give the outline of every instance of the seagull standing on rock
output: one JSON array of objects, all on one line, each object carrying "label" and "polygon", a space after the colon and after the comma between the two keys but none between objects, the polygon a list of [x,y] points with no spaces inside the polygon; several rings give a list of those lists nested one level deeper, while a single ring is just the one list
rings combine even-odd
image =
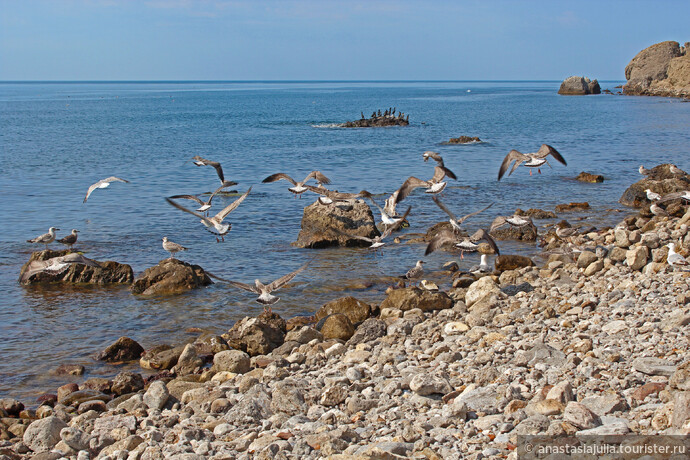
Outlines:
[{"label": "seagull standing on rock", "polygon": [[54,241],[55,241],[56,236],[54,232],[61,229],[54,227],[50,227],[47,233],[40,235],[35,238],[27,240],[27,242],[32,243],[39,243],[44,244],[47,250],[48,245]]},{"label": "seagull standing on rock", "polygon": [[646,176],[650,174],[651,174],[652,171],[651,170],[646,168],[642,165],[641,164],[638,170],[640,174]]},{"label": "seagull standing on rock", "polygon": [[68,245],[69,249],[71,250],[73,246],[77,241],[78,237],[78,230],[74,229],[72,229],[70,234],[66,236],[59,240],[57,241],[62,244]]},{"label": "seagull standing on rock", "polygon": [[423,267],[424,261],[418,259],[415,266],[409,270],[408,270],[406,274],[399,277],[406,279],[410,281],[416,280],[422,277],[424,273]]},{"label": "seagull standing on rock", "polygon": [[170,253],[170,259],[175,259],[174,254],[176,253],[189,249],[177,243],[171,241],[166,237],[162,237],[162,246],[164,250]]},{"label": "seagull standing on rock", "polygon": [[667,259],[668,264],[675,269],[677,267],[679,267],[685,271],[687,271],[687,268],[690,264],[684,257],[676,252],[675,249],[676,246],[675,243],[670,243],[666,246],[669,248]]},{"label": "seagull standing on rock", "polygon": [[660,194],[654,192],[649,189],[647,189],[645,190],[646,196],[650,201],[657,201],[661,199],[662,198]]}]

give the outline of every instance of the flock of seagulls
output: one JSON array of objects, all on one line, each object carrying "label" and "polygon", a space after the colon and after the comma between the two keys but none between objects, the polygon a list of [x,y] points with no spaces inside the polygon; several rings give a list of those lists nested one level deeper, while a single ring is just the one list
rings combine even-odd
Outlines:
[{"label": "flock of seagulls", "polygon": [[[396,210],[397,204],[406,199],[416,188],[424,188],[425,195],[430,195],[433,202],[447,215],[450,226],[439,231],[426,245],[425,256],[449,245],[460,250],[460,257],[464,258],[464,252],[478,252],[481,242],[487,243],[493,253],[500,254],[499,248],[490,233],[504,225],[516,227],[535,226],[531,218],[517,215],[496,217],[488,230],[480,228],[468,235],[462,227],[467,220],[491,208],[494,202],[474,212],[459,217],[440,200],[449,180],[457,180],[455,173],[445,166],[442,156],[438,152],[426,151],[422,154],[424,162],[432,159],[435,163],[433,176],[428,180],[423,180],[411,175],[386,199],[383,208],[376,202],[372,193],[363,190],[358,193],[345,193],[327,189],[324,185],[330,184],[331,180],[318,170],[311,171],[302,181],[297,181],[285,173],[276,173],[265,178],[261,183],[271,183],[284,180],[293,185],[287,189],[298,199],[304,192],[311,192],[318,196],[318,204],[330,206],[356,198],[367,199],[379,210],[383,231],[381,235],[372,238],[341,232],[346,236],[367,242],[374,253],[385,245],[388,238],[405,223],[412,209],[411,205],[401,216]],[[179,210],[198,218],[204,229],[215,235],[217,242],[224,241],[224,236],[230,232],[232,224],[227,221],[228,216],[242,204],[252,190],[251,186],[240,196],[214,215],[209,214],[215,197],[230,186],[237,185],[235,181],[226,181],[221,164],[195,155],[192,160],[196,166],[210,166],[214,168],[220,181],[220,186],[204,200],[197,195],[181,194],[165,198],[170,205]],[[556,149],[544,143],[537,152],[524,154],[516,150],[511,150],[502,161],[498,174],[498,181],[509,171],[509,176],[521,165],[530,168],[539,168],[545,164],[551,167],[546,157],[551,156],[563,165],[567,165],[566,161]],[[266,308],[278,301],[278,297],[272,294],[287,284],[308,266],[310,262],[266,285],[256,278],[253,285],[211,276],[236,288],[258,294],[256,300]],[[71,253],[44,261],[34,261],[25,275],[26,279],[34,273],[43,272],[54,274],[64,272],[71,264],[84,264],[90,266],[101,266],[96,262],[77,253]],[[648,189],[645,194],[652,203],[650,210],[655,215],[668,215],[659,204],[671,199],[680,198],[690,201],[690,192],[686,191],[663,196]],[[89,186],[84,204],[96,189],[107,188],[114,182],[129,183],[124,179],[112,175]],[[400,277],[411,282],[419,280],[424,275],[423,260],[418,260],[416,265]],[[48,232],[26,241],[47,246],[56,240],[57,228],[51,227]],[[178,253],[189,249],[170,240],[165,235],[162,239],[162,246],[172,259]],[[688,265],[687,261],[675,251],[675,245],[670,243],[668,263],[675,267]],[[492,271],[486,255],[482,253],[480,264],[471,268],[470,273],[480,274]],[[78,238],[78,230],[73,229],[71,233],[58,241],[72,249]],[[555,234],[562,239],[575,235],[576,229],[558,227]],[[200,205],[195,209],[189,209],[176,200],[188,200]],[[639,172],[645,176],[652,171],[640,166]],[[685,173],[673,165],[670,171],[674,174]],[[316,185],[308,184],[312,179]]]}]

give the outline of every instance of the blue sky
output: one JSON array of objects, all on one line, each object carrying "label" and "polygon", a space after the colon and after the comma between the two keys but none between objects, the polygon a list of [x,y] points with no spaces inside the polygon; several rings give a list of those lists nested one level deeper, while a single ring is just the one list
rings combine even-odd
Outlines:
[{"label": "blue sky", "polygon": [[664,40],[689,41],[690,0],[623,1],[558,1],[502,0],[465,1],[351,0],[346,1],[314,0],[253,1],[235,0],[64,0],[60,1],[0,0],[0,80],[484,80],[561,80],[571,75],[583,75],[602,80],[624,80],[624,67],[637,52],[650,45]]}]

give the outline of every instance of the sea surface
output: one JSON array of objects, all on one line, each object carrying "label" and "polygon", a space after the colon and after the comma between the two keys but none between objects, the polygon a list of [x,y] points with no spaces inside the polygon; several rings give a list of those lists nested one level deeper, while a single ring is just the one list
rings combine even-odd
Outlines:
[{"label": "sea surface", "polygon": [[[163,235],[190,248],[178,258],[201,266],[220,277],[251,283],[256,277],[268,282],[313,259],[311,265],[278,294],[282,299],[273,309],[285,317],[312,313],[326,302],[347,294],[378,304],[384,297],[385,276],[402,274],[423,257],[428,271],[437,271],[455,255],[440,251],[425,258],[423,244],[389,244],[379,256],[365,249],[300,249],[290,246],[299,233],[303,208],[314,201],[313,194],[294,200],[285,181],[263,185],[260,180],[279,171],[300,179],[313,169],[322,171],[339,191],[370,190],[380,203],[410,175],[430,179],[434,164],[422,162],[423,151],[438,150],[458,177],[445,191],[443,201],[460,216],[495,202],[489,211],[465,222],[469,232],[489,225],[494,216],[533,207],[551,210],[560,203],[589,201],[591,213],[559,215],[577,225],[600,227],[617,223],[627,210],[617,203],[626,186],[639,179],[638,167],[670,162],[690,170],[690,104],[672,99],[605,95],[577,97],[557,96],[557,82],[256,82],[0,83],[0,357],[0,397],[16,397],[30,403],[38,395],[70,381],[78,383],[91,376],[113,376],[125,368],[98,363],[91,357],[120,336],[130,336],[146,348],[163,343],[179,344],[195,336],[190,327],[223,334],[237,319],[262,312],[251,294],[219,284],[174,297],[144,298],[131,295],[127,287],[19,286],[19,269],[37,247],[25,241],[58,226],[58,238],[80,229],[78,248],[88,257],[131,264],[137,275],[168,256],[160,245]],[[195,155],[222,162],[226,178],[236,181],[240,193],[253,186],[251,194],[228,219],[234,225],[222,244],[204,230],[197,219],[166,204],[164,196],[212,191],[219,183],[212,167],[197,168],[190,160]],[[554,146],[567,159],[567,167],[556,162],[530,177],[526,167],[497,182],[498,165],[511,149],[534,153],[543,142]],[[421,232],[446,217],[420,189],[402,203],[401,211],[411,204],[410,226],[402,234]],[[336,124],[391,107],[410,115],[410,126],[372,129],[341,129]],[[130,180],[93,193],[86,204],[82,202],[89,184],[113,175]],[[80,363],[88,370],[84,377],[55,376],[52,372],[59,364]],[[499,242],[503,253],[535,254],[534,244]],[[605,175],[606,181],[597,185],[572,180],[581,170]],[[465,145],[443,145],[450,137],[478,136],[484,143]],[[465,268],[479,261],[472,253],[459,263]],[[216,198],[216,211],[236,197]],[[448,280],[432,273],[428,276],[448,288]],[[621,82],[602,82],[602,87],[612,89]],[[542,227],[554,221],[538,221]]]}]

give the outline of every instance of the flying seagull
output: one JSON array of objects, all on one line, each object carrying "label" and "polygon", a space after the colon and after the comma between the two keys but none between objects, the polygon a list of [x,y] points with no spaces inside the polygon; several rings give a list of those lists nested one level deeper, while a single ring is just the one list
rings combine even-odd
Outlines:
[{"label": "flying seagull", "polygon": [[228,233],[231,228],[231,224],[224,224],[223,221],[226,217],[240,205],[251,191],[252,187],[250,187],[247,191],[233,202],[214,216],[210,217],[206,217],[194,211],[187,209],[169,198],[166,198],[166,201],[173,206],[183,211],[200,218],[201,222],[209,232],[219,235],[224,242],[224,235]]},{"label": "flying seagull", "polygon": [[225,182],[223,171],[220,163],[213,161],[205,159],[197,155],[192,158],[193,161],[196,166],[211,166],[215,169],[218,176],[222,184],[226,183]]},{"label": "flying seagull", "polygon": [[398,229],[409,214],[412,208],[413,207],[409,207],[405,213],[396,223],[386,227],[384,231],[381,235],[370,238],[365,236],[355,235],[336,229],[335,230],[340,233],[346,236],[368,242],[370,244],[369,248],[375,250],[385,245],[386,244],[382,241],[386,238],[391,235],[392,232]]},{"label": "flying seagull", "polygon": [[424,162],[426,162],[430,159],[432,159],[436,161],[439,166],[444,166],[444,162],[440,153],[432,151],[425,151],[423,154]]},{"label": "flying seagull", "polygon": [[[405,219],[395,216],[395,204],[394,199],[392,204],[393,210],[393,214],[388,213],[385,207],[383,208],[374,200],[372,196],[368,196],[370,200],[379,211],[381,215],[381,220],[385,227],[386,227],[400,223]],[[388,200],[386,200],[386,206],[388,206]]]},{"label": "flying seagull", "polygon": [[38,243],[45,244],[47,249],[48,244],[52,243],[56,237],[54,232],[61,229],[54,227],[50,227],[47,233],[38,236],[32,239],[27,240],[27,242],[32,243]]},{"label": "flying seagull", "polygon": [[287,189],[298,197],[308,189],[304,186],[306,182],[313,178],[317,181],[317,185],[326,184],[330,184],[331,181],[319,171],[314,170],[308,174],[303,181],[299,182],[296,181],[288,175],[284,173],[277,173],[267,177],[261,183],[271,183],[282,179],[289,181],[294,186]]},{"label": "flying seagull", "polygon": [[425,193],[436,194],[442,192],[448,183],[443,180],[447,177],[453,179],[457,179],[454,173],[444,166],[436,166],[434,169],[434,175],[429,181],[425,181],[412,176],[409,177],[402,185],[398,191],[396,202],[398,203],[405,199],[415,188],[422,187],[426,188]]},{"label": "flying seagull", "polygon": [[222,185],[213,192],[206,201],[201,200],[201,199],[194,195],[177,195],[169,197],[172,199],[185,199],[192,200],[198,203],[201,206],[195,211],[202,212],[206,212],[211,208],[211,204],[214,197],[221,191],[226,188],[238,184],[233,181],[225,181]]},{"label": "flying seagull", "polygon": [[257,294],[259,295],[255,300],[263,305],[265,310],[269,306],[275,304],[280,298],[271,294],[271,292],[278,290],[289,282],[309,265],[309,261],[296,270],[275,280],[269,284],[265,285],[261,281],[257,279],[254,281],[254,285],[247,284],[235,281],[227,280],[221,278],[215,277],[219,280],[227,283],[237,288]]},{"label": "flying seagull", "polygon": [[89,187],[86,195],[83,201],[84,204],[88,199],[92,192],[97,189],[109,187],[111,182],[115,182],[116,181],[125,183],[129,183],[129,181],[113,176],[100,180]]},{"label": "flying seagull", "polygon": [[432,200],[438,205],[440,209],[444,211],[449,217],[449,221],[454,230],[461,231],[460,225],[467,219],[480,213],[491,207],[494,203],[489,204],[489,205],[482,209],[466,215],[458,219],[441,201],[441,200],[434,196],[432,196]]},{"label": "flying seagull", "polygon": [[304,187],[308,190],[313,192],[319,194],[318,202],[324,205],[328,205],[337,202],[343,202],[352,199],[367,197],[371,197],[371,193],[365,190],[363,190],[355,194],[328,190],[324,187],[320,186],[317,187],[305,184]]},{"label": "flying seagull", "polygon": [[461,250],[461,259],[464,258],[464,252],[475,252],[478,250],[480,241],[486,241],[491,247],[496,254],[500,255],[499,249],[492,237],[484,229],[480,229],[468,237],[460,237],[453,231],[449,229],[441,230],[436,236],[434,236],[426,247],[425,255],[428,255],[437,250],[447,243],[451,243],[457,248]]},{"label": "flying seagull", "polygon": [[536,229],[536,227],[530,217],[525,217],[517,215],[510,216],[497,216],[492,223],[488,233],[491,233],[498,228],[506,224],[506,223],[514,227],[519,227],[530,226]]},{"label": "flying seagull", "polygon": [[73,246],[77,241],[78,237],[78,235],[77,235],[79,231],[75,229],[72,229],[70,234],[58,240],[59,243],[63,244],[68,245],[69,249],[71,250]]},{"label": "flying seagull", "polygon": [[[539,173],[541,173],[540,168],[544,163],[551,167],[546,158],[547,156],[551,155],[558,161],[564,165],[568,165],[566,161],[556,149],[546,144],[543,144],[537,152],[524,154],[514,149],[509,152],[504,159],[500,167],[498,175],[499,182],[513,161],[514,162],[509,174],[510,176],[523,162],[526,167],[532,168],[537,167]],[[530,176],[532,172],[530,168]]]},{"label": "flying seagull", "polygon": [[164,250],[170,253],[170,258],[172,259],[176,258],[174,256],[175,253],[189,249],[177,243],[171,241],[166,237],[162,237],[162,246]]},{"label": "flying seagull", "polygon": [[70,253],[63,256],[54,257],[46,260],[37,260],[31,261],[18,281],[23,284],[27,283],[30,277],[40,272],[44,272],[53,275],[59,275],[69,268],[70,265],[75,264],[81,264],[93,267],[101,267],[101,264],[78,253]]}]

